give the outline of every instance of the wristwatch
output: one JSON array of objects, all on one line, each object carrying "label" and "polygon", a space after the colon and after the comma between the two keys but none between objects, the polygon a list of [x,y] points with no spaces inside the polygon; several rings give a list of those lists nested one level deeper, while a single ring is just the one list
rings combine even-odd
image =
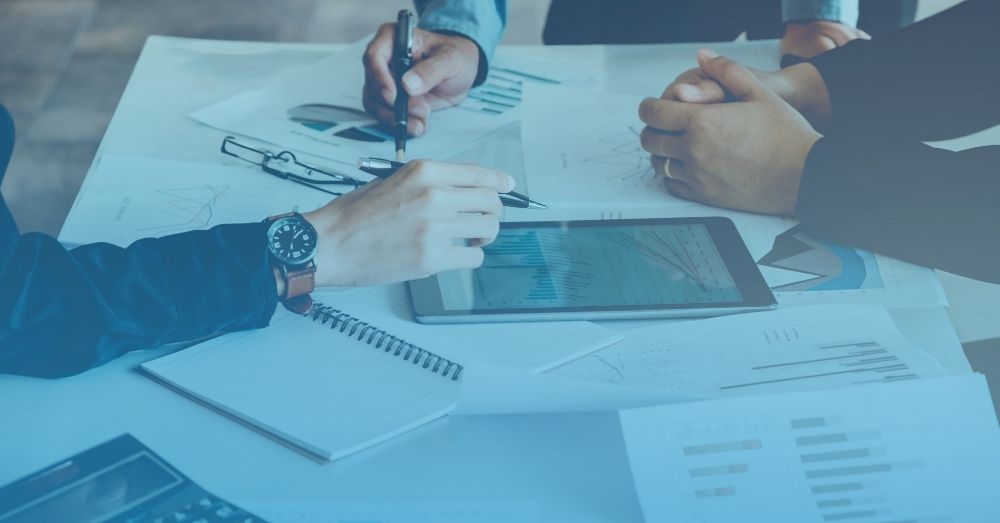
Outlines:
[{"label": "wristwatch", "polygon": [[315,228],[297,211],[267,218],[264,223],[268,224],[267,235],[267,243],[271,259],[285,281],[285,293],[279,299],[289,311],[304,314],[310,311],[313,303],[309,294],[315,287],[315,278],[316,266],[314,260],[318,246],[318,240]]}]

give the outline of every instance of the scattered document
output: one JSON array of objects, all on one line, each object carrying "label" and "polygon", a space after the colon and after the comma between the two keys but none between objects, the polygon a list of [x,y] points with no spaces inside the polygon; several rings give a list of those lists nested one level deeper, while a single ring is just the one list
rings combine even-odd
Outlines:
[{"label": "scattered document", "polygon": [[456,410],[452,413],[469,415],[502,414],[554,413],[613,411],[622,409],[702,400],[707,398],[657,389],[633,387],[626,384],[613,384],[573,378],[551,373],[539,374],[499,367],[471,366],[464,370]]},{"label": "scattered document", "polygon": [[624,341],[550,371],[559,375],[635,387],[645,387],[705,397],[732,396],[799,391],[911,380],[946,375],[945,370],[921,349],[904,338],[884,308],[870,305],[833,305],[796,308],[660,325],[627,331]]},{"label": "scattered document", "polygon": [[404,283],[384,286],[318,290],[313,297],[326,304],[344,310],[398,336],[466,366],[487,365],[540,373],[622,340],[622,336],[616,332],[589,322],[579,321],[438,325],[419,324],[414,320],[409,295]]},{"label": "scattered document", "polygon": [[105,155],[92,172],[72,208],[58,239],[64,243],[74,245],[97,242],[105,242],[125,246],[140,238],[161,236],[193,230],[207,229],[220,224],[258,222],[270,216],[292,211],[309,211],[325,205],[333,196],[304,186],[279,179],[253,167],[198,163],[130,156]]},{"label": "scattered document", "polygon": [[1000,501],[995,492],[1000,479],[1000,434],[986,382],[981,375],[966,375],[871,387],[730,399],[622,411],[620,417],[637,493],[646,521],[916,521],[993,522],[1000,513]]},{"label": "scattered document", "polygon": [[[278,146],[353,165],[359,156],[391,157],[394,147],[391,129],[383,125],[364,111],[362,99],[365,74],[361,58],[367,39],[330,56],[314,65],[279,79],[267,88],[246,92],[191,114],[194,119],[216,128],[266,141]],[[547,68],[543,62],[501,57],[491,63],[489,75],[482,85],[470,91],[466,100],[457,106],[433,112],[428,122],[428,133],[408,141],[408,157],[444,159],[477,142],[485,136],[519,119],[522,94],[527,85],[557,85],[567,82],[586,84],[591,75],[578,73],[565,67]]]},{"label": "scattered document", "polygon": [[637,113],[642,97],[561,86],[531,85],[526,88],[521,135],[528,186],[522,188],[533,198],[555,209],[575,207],[661,205],[665,202],[689,204],[670,195],[650,164],[650,155],[641,147],[639,134],[644,126]]}]

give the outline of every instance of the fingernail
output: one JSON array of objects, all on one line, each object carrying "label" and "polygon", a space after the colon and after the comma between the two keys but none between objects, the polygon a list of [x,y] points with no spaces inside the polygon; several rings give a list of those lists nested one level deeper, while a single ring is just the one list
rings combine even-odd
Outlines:
[{"label": "fingernail", "polygon": [[710,59],[718,58],[720,55],[714,51],[710,49],[700,49],[699,51],[705,58]]},{"label": "fingernail", "polygon": [[516,181],[513,177],[508,174],[507,177],[507,191],[505,192],[509,192],[514,189],[516,185]]},{"label": "fingernail", "polygon": [[405,86],[410,93],[417,91],[423,86],[423,80],[417,75],[413,73],[408,73],[403,76],[402,81]]},{"label": "fingernail", "polygon": [[700,98],[700,90],[696,86],[689,84],[681,84],[676,87],[677,91],[678,97],[686,101],[694,101]]},{"label": "fingernail", "polygon": [[425,130],[425,126],[422,122],[418,121],[414,123],[414,135],[416,136],[420,136],[425,133],[424,132]]}]

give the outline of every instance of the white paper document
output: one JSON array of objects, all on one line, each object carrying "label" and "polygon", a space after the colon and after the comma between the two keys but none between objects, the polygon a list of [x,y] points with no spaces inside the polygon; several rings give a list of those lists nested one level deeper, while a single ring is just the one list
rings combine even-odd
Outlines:
[{"label": "white paper document", "polygon": [[[353,165],[359,156],[390,157],[395,150],[391,130],[366,113],[362,101],[365,73],[361,59],[367,39],[332,55],[313,66],[281,78],[269,87],[244,93],[192,113],[193,118],[207,125],[272,143],[278,146]],[[588,83],[589,74],[582,74],[564,67],[547,67],[542,63],[521,58],[500,56],[491,65],[489,74],[484,84],[471,90],[465,101],[454,107],[433,112],[428,121],[428,134],[407,141],[407,157],[441,159],[452,156],[491,133],[519,119],[522,94],[527,85],[558,85],[564,82]]]},{"label": "white paper document", "polygon": [[626,332],[624,341],[550,371],[559,375],[635,387],[645,387],[707,397],[732,396],[799,391],[901,381],[946,375],[944,369],[921,349],[904,338],[883,307],[869,305],[847,306],[833,305],[795,308],[702,320],[658,325]]},{"label": "white paper document", "polygon": [[615,411],[622,409],[703,400],[707,398],[659,389],[644,388],[572,378],[551,373],[537,374],[502,367],[472,366],[464,369],[455,414],[476,415]]},{"label": "white paper document", "polygon": [[555,209],[581,207],[587,208],[650,205],[662,205],[666,202],[689,204],[670,195],[650,164],[649,155],[641,146],[639,134],[644,126],[637,115],[641,97],[562,86],[529,85],[525,93],[522,139],[527,182],[523,190],[533,198]]},{"label": "white paper document", "polygon": [[140,238],[161,236],[193,230],[204,230],[219,224],[257,222],[267,217],[291,211],[309,211],[326,204],[333,196],[307,187],[274,177],[253,166],[249,167],[188,162],[129,156],[104,155],[90,175],[73,207],[59,238],[62,242],[75,245],[96,242],[106,242],[124,246]]},{"label": "white paper document", "polygon": [[620,418],[637,493],[646,521],[765,521],[994,522],[1000,512],[1000,499],[996,495],[996,485],[1000,484],[1000,433],[985,380],[981,375],[965,375],[871,387],[730,399],[621,411]]}]

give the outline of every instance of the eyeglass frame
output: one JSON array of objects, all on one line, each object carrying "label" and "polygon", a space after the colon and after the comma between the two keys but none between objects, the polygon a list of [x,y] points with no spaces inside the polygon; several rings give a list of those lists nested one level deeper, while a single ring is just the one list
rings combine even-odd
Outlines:
[{"label": "eyeglass frame", "polygon": [[[354,188],[367,183],[347,175],[336,173],[300,162],[292,151],[284,150],[274,153],[264,149],[255,148],[238,141],[232,136],[225,136],[219,151],[224,154],[258,166],[265,172],[274,176],[307,186],[322,192],[336,196],[340,196],[345,193],[332,191],[320,186],[324,185],[350,185]],[[227,145],[250,151],[262,157],[262,161],[256,161],[245,158],[232,151],[227,149]],[[306,176],[302,176],[286,170],[276,168],[271,164],[278,162],[286,165],[290,163],[299,167],[304,170]],[[314,179],[307,177],[315,173],[330,177],[331,180]]]}]

